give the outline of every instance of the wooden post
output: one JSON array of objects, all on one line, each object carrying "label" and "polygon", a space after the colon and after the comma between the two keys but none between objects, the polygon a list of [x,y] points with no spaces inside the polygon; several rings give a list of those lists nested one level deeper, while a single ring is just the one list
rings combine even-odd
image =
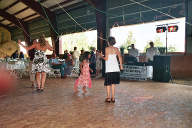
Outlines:
[{"label": "wooden post", "polygon": [[[97,49],[101,51],[102,51],[103,54],[105,54],[105,49],[107,46],[107,40],[109,33],[108,22],[106,13],[107,11],[107,0],[104,0],[95,2],[96,4],[96,16],[97,32]],[[103,61],[102,64],[102,73],[104,77],[105,71],[105,61]]]},{"label": "wooden post", "polygon": [[56,17],[54,17],[56,16],[52,17],[51,22],[52,22],[52,26],[50,25],[49,24],[51,36],[52,41],[52,45],[55,50],[56,55],[58,56],[59,54],[59,42],[58,31],[56,21]]},{"label": "wooden post", "polygon": [[185,54],[192,54],[192,25],[187,23],[191,23],[192,11],[192,7],[191,9],[192,3],[192,1],[190,0],[185,0],[185,11],[186,23],[187,21],[186,26],[186,28],[185,41],[186,39],[185,44]]},{"label": "wooden post", "polygon": [[106,13],[103,13],[107,11],[106,6],[106,0],[102,0],[102,1],[96,3],[96,16],[97,32],[97,46],[98,50],[103,51],[101,52],[105,53],[105,48],[107,45],[107,32],[108,34],[107,30],[108,32],[107,25],[107,17]]}]

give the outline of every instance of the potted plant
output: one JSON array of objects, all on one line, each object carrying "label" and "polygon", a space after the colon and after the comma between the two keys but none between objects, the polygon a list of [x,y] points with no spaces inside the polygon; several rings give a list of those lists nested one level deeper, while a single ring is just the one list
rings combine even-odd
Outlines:
[{"label": "potted plant", "polygon": [[166,53],[166,48],[164,47],[158,47],[158,49],[161,55]]},{"label": "potted plant", "polygon": [[124,51],[125,47],[123,46],[121,46],[120,49],[121,54],[124,55]]}]

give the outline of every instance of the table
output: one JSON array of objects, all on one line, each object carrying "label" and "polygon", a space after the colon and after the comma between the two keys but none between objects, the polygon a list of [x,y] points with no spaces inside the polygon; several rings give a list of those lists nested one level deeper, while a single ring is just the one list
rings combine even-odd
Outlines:
[{"label": "table", "polygon": [[9,60],[8,62],[4,62],[5,64],[5,68],[10,71],[12,72],[10,73],[13,73],[17,75],[17,77],[22,78],[24,74],[27,74],[28,72],[27,68],[29,63],[27,62],[29,61],[21,60]]},{"label": "table", "polygon": [[128,65],[123,65],[123,69],[124,68],[122,72],[120,74],[121,79],[134,80],[143,80],[152,79],[153,75],[153,67],[151,66],[144,66]]},{"label": "table", "polygon": [[20,60],[16,61],[10,61],[6,63],[6,69],[9,70],[21,70],[26,69],[26,65],[24,61]]}]

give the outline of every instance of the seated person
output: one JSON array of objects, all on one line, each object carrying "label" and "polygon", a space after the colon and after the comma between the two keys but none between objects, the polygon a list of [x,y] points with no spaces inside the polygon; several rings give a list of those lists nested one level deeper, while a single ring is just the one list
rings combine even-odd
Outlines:
[{"label": "seated person", "polygon": [[134,44],[133,45],[132,43],[130,47],[132,48],[128,50],[128,54],[131,56],[135,57],[137,60],[138,63],[139,59],[139,53],[138,49],[135,48]]},{"label": "seated person", "polygon": [[56,58],[56,54],[54,53],[53,52],[52,59],[51,57],[50,62],[51,68],[56,69],[60,69],[61,74],[61,78],[66,78],[64,70],[66,65],[64,63],[58,62],[60,61]]},{"label": "seated person", "polygon": [[95,76],[96,74],[96,48],[93,47],[91,53],[90,51],[91,55],[91,58],[89,59],[90,65],[89,65],[92,70],[94,71],[90,73],[92,74],[90,75]]},{"label": "seated person", "polygon": [[24,59],[24,56],[23,52],[20,52],[19,59]]},{"label": "seated person", "polygon": [[68,55],[66,60],[65,61],[66,65],[65,70],[65,75],[71,75],[71,72],[73,68],[74,64],[74,62],[71,55]]},{"label": "seated person", "polygon": [[160,55],[160,53],[158,49],[159,48],[154,47],[154,43],[152,42],[148,43],[150,44],[150,48],[147,48],[146,51],[146,57],[148,62],[153,62],[153,59],[155,55]]},{"label": "seated person", "polygon": [[66,51],[65,49],[63,59],[67,59],[68,54],[69,54],[67,49]]},{"label": "seated person", "polygon": [[16,50],[11,56],[12,59],[17,59],[18,57],[18,51]]}]

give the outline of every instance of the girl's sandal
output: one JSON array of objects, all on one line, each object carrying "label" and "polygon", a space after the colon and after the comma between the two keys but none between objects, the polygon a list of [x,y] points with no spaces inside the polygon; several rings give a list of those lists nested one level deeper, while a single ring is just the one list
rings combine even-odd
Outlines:
[{"label": "girl's sandal", "polygon": [[111,98],[111,102],[114,103],[115,103],[115,98]]},{"label": "girl's sandal", "polygon": [[42,90],[39,88],[37,88],[36,91],[39,92]]},{"label": "girl's sandal", "polygon": [[110,98],[106,98],[105,101],[105,102],[110,103],[111,101],[111,99]]},{"label": "girl's sandal", "polygon": [[40,91],[43,92],[44,90],[44,88],[41,88]]}]

